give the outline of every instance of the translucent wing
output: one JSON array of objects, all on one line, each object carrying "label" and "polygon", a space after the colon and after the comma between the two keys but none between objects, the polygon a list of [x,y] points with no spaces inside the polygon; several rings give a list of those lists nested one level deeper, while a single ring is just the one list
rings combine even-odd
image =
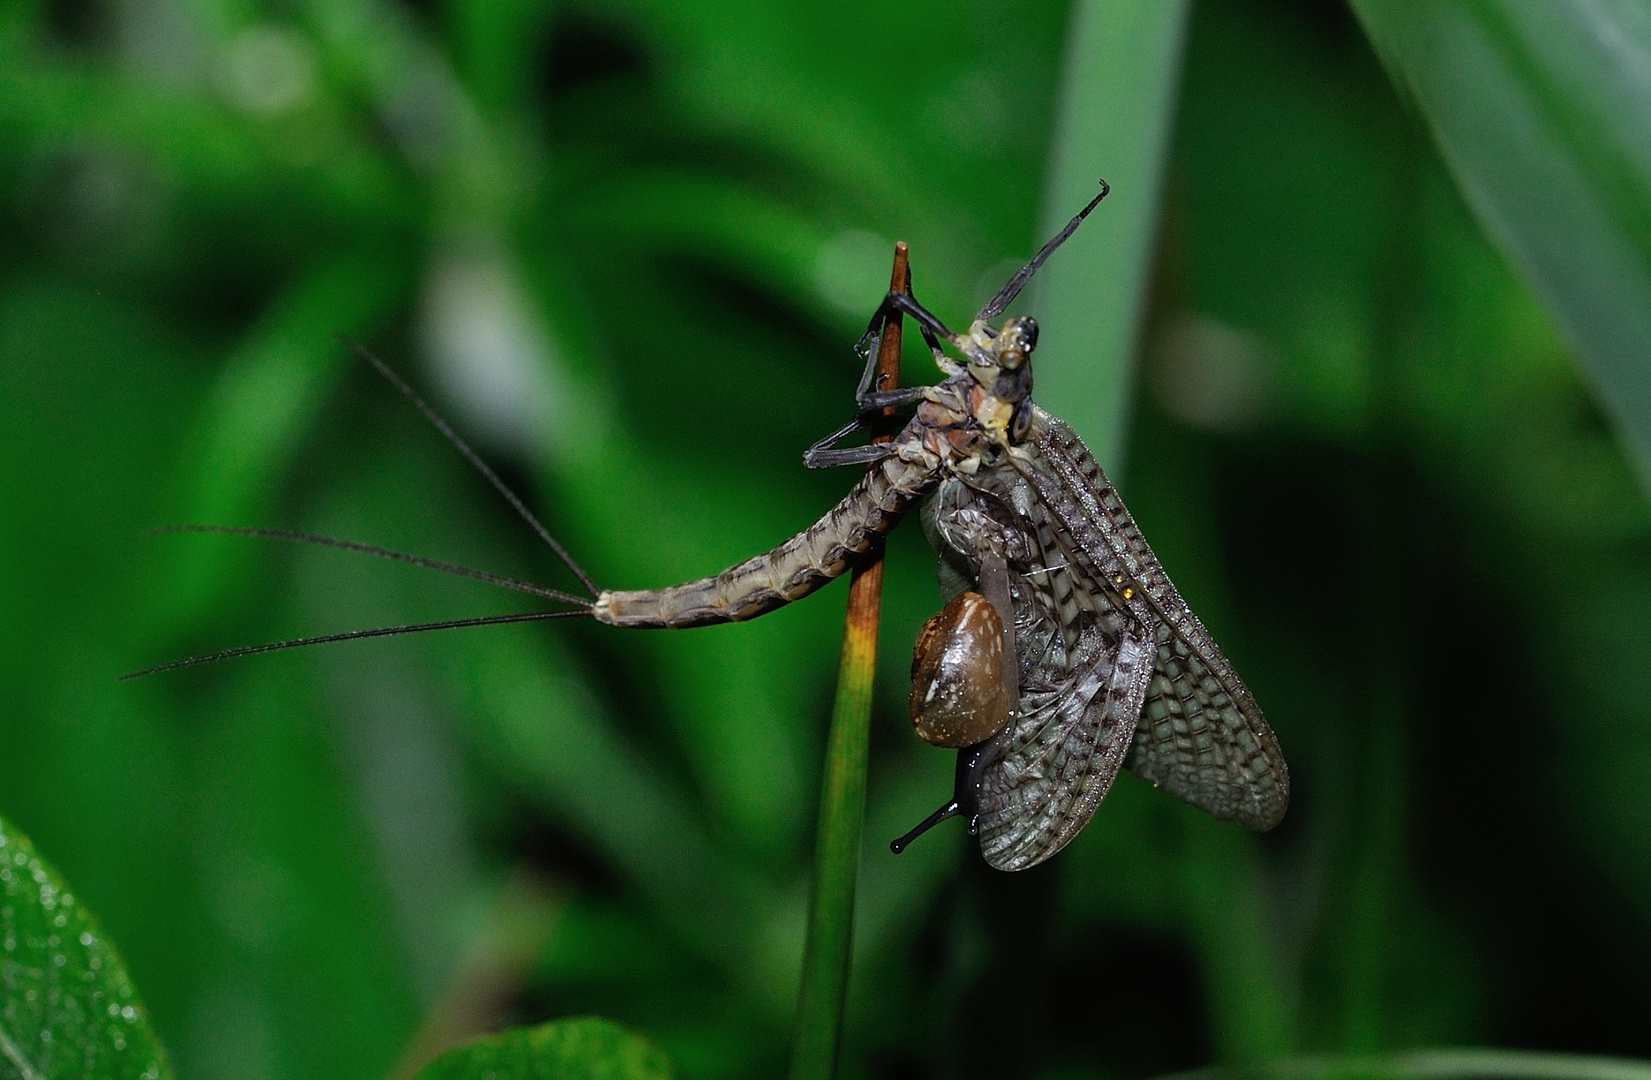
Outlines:
[{"label": "translucent wing", "polygon": [[1282,818],[1288,799],[1288,774],[1276,740],[1246,687],[1176,591],[1097,463],[1067,425],[1038,409],[1029,441],[1000,463],[942,483],[925,514],[925,530],[942,559],[941,586],[949,595],[978,582],[983,552],[1001,552],[1009,563],[1021,701],[1014,725],[1003,737],[1001,756],[984,769],[978,819],[981,849],[989,865],[1006,870],[1026,868],[1052,856],[1088,823],[1121,766],[1217,817],[1265,830]]},{"label": "translucent wing", "polygon": [[942,557],[942,590],[948,594],[977,586],[983,551],[999,551],[1010,560],[1009,589],[1014,612],[1020,698],[1014,722],[982,777],[977,820],[981,850],[988,864],[1003,870],[1023,869],[1053,856],[1089,822],[1123,763],[1148,690],[1154,663],[1150,621],[1112,601],[1117,593],[1076,590],[1059,541],[1014,469],[987,470],[966,483],[956,479],[943,484],[925,515],[926,532]]},{"label": "translucent wing", "polygon": [[1282,818],[1288,802],[1288,776],[1275,738],[1241,682],[1234,690],[1219,676],[1201,651],[1196,651],[1166,623],[1159,622],[1155,668],[1126,768],[1163,790],[1224,820],[1234,820],[1257,830],[1269,830]]},{"label": "translucent wing", "polygon": [[1076,579],[1075,590],[1112,590],[1136,612],[1143,599],[1155,642],[1154,670],[1127,767],[1167,792],[1218,817],[1265,831],[1278,823],[1288,804],[1288,772],[1277,741],[1249,691],[1173,586],[1100,467],[1069,426],[1039,409],[1028,453],[1015,459],[1017,471],[1035,491],[1040,510],[1052,519],[1050,531]]},{"label": "translucent wing", "polygon": [[981,790],[979,833],[981,851],[988,864],[1000,870],[1021,870],[1053,856],[1086,825],[1109,789],[1127,753],[1151,673],[1151,649],[1140,630],[1129,626],[1118,636],[1109,636],[1094,622],[1086,626],[1062,670],[1053,665],[1039,665],[1041,672],[1060,675],[1058,681],[1046,684],[1038,673],[1022,684],[1021,709],[1002,758],[988,769]]}]

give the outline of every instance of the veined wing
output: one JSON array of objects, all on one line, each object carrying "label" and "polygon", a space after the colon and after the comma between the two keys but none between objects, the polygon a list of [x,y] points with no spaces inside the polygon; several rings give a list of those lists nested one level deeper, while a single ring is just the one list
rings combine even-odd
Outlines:
[{"label": "veined wing", "polygon": [[969,479],[944,482],[925,513],[925,530],[942,558],[942,592],[950,594],[977,586],[984,553],[995,550],[1008,558],[1020,705],[980,783],[977,821],[981,851],[989,865],[1002,870],[1021,870],[1053,856],[1089,822],[1125,760],[1153,673],[1152,620],[1114,601],[1119,594],[1097,590],[1075,590],[1058,528],[1016,469],[998,464]]},{"label": "veined wing", "polygon": [[[1087,824],[1110,787],[1128,751],[1151,674],[1152,650],[1139,627],[1129,622],[1116,634],[1108,634],[1098,622],[1087,620],[1071,653],[1061,646],[1057,629],[1046,622],[1034,631],[1043,635],[1050,650],[1044,657],[1059,660],[1022,665],[1021,707],[1001,759],[987,769],[980,794],[979,836],[982,855],[993,868],[1009,871],[1027,868],[1053,856]],[[1018,632],[1017,650],[1028,635]]]},{"label": "veined wing", "polygon": [[1113,604],[1144,599],[1150,612],[1155,653],[1152,676],[1126,767],[1169,793],[1217,817],[1266,831],[1281,820],[1288,802],[1288,772],[1277,741],[1250,692],[1172,584],[1113,487],[1080,439],[1065,423],[1038,408],[1026,456],[1016,459],[1016,470],[1034,490],[1074,578],[1074,592],[1093,590],[1114,594]]}]

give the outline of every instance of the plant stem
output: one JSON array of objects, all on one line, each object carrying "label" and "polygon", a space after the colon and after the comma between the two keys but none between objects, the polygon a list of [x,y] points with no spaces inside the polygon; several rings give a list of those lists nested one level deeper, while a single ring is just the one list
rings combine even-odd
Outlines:
[{"label": "plant stem", "polygon": [[[791,1080],[828,1080],[835,1076],[852,951],[853,919],[865,802],[868,745],[883,570],[881,550],[855,571],[851,579],[837,689],[824,764],[816,853],[793,1047]],[[897,311],[886,320],[880,340],[876,389],[889,389],[897,384],[903,319]],[[896,244],[891,284],[892,291],[910,291],[906,243]],[[872,441],[886,441],[890,436],[880,433]]]}]

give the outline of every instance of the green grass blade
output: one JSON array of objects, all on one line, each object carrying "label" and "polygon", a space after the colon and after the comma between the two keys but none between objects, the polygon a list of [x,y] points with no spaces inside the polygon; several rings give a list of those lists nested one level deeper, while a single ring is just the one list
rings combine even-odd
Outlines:
[{"label": "green grass blade", "polygon": [[1174,113],[1189,6],[1185,0],[1146,5],[1107,0],[1080,0],[1071,11],[1038,241],[1055,234],[1095,193],[1097,178],[1105,177],[1113,192],[1040,274],[1035,312],[1050,332],[1043,335],[1037,360],[1038,401],[1073,425],[1105,467],[1116,468],[1121,459],[1132,365],[1153,250],[1168,140]]},{"label": "green grass blade", "polygon": [[841,665],[826,754],[815,867],[792,1061],[791,1080],[828,1080],[835,1075],[845,997],[852,954],[853,920],[863,829],[872,694],[876,648],[876,611],[868,628],[851,620],[845,631]]},{"label": "green grass blade", "polygon": [[757,880],[723,859],[711,838],[698,827],[694,813],[611,725],[587,687],[577,677],[560,673],[576,670],[574,656],[559,649],[548,654],[528,650],[517,640],[455,640],[445,647],[465,701],[479,750],[538,804],[592,844],[651,902],[662,918],[708,958],[728,962],[742,959],[726,947],[729,940],[750,937],[769,915],[773,901]]},{"label": "green grass blade", "polygon": [[[791,1080],[828,1080],[836,1074],[853,948],[853,931],[865,812],[871,716],[884,569],[882,552],[878,549],[870,563],[857,568],[851,579],[834,707],[826,751],[815,858],[792,1057]],[[901,352],[902,320],[898,312],[883,322],[877,367],[878,385],[896,385]],[[890,288],[906,294],[911,290],[907,245],[896,244]]]},{"label": "green grass blade", "polygon": [[1559,325],[1632,453],[1643,483],[1651,490],[1651,127],[1651,15],[1630,0],[1580,4],[1534,4],[1508,0],[1454,0],[1420,3],[1409,0],[1355,0],[1353,6],[1392,72],[1412,91],[1472,209],[1488,232],[1534,287]]},{"label": "green grass blade", "polygon": [[1292,1058],[1240,1069],[1211,1069],[1179,1074],[1172,1080],[1216,1080],[1223,1077],[1277,1080],[1327,1080],[1344,1077],[1392,1080],[1651,1080],[1651,1062],[1615,1057],[1523,1051],[1510,1049],[1469,1047],[1426,1049],[1379,1057],[1345,1057],[1333,1056]]}]

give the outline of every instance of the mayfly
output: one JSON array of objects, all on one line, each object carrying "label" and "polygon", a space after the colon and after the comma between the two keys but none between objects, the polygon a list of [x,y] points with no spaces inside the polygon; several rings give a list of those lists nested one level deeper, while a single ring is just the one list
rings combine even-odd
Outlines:
[{"label": "mayfly", "polygon": [[[991,867],[1020,870],[1052,857],[1088,823],[1121,767],[1214,816],[1265,831],[1279,822],[1288,802],[1288,772],[1275,738],[1251,694],[1167,577],[1105,474],[1071,428],[1033,403],[1031,361],[1039,326],[1028,316],[994,325],[1032,276],[1107,194],[1103,189],[984,305],[964,333],[954,333],[906,290],[887,293],[856,348],[868,362],[855,397],[862,417],[808,449],[807,467],[869,466],[854,488],[815,524],[776,547],[712,576],[653,591],[600,590],[492,470],[407,384],[363,348],[356,350],[406,396],[514,507],[580,580],[590,598],[371,546],[274,530],[207,527],[203,530],[322,543],[471,577],[569,605],[570,609],[381,628],[242,648],[157,666],[139,674],[252,653],[340,640],[476,625],[583,616],[622,628],[687,628],[754,618],[816,591],[872,553],[902,516],[921,501],[924,532],[937,553],[944,608],[925,625],[915,648],[909,710],[918,736],[958,752],[952,798],[891,847],[896,853],[943,819],[963,816]],[[914,317],[944,379],[934,386],[876,389],[874,342],[893,312]],[[848,447],[836,445],[885,409],[911,406],[914,415],[891,441]]]}]

